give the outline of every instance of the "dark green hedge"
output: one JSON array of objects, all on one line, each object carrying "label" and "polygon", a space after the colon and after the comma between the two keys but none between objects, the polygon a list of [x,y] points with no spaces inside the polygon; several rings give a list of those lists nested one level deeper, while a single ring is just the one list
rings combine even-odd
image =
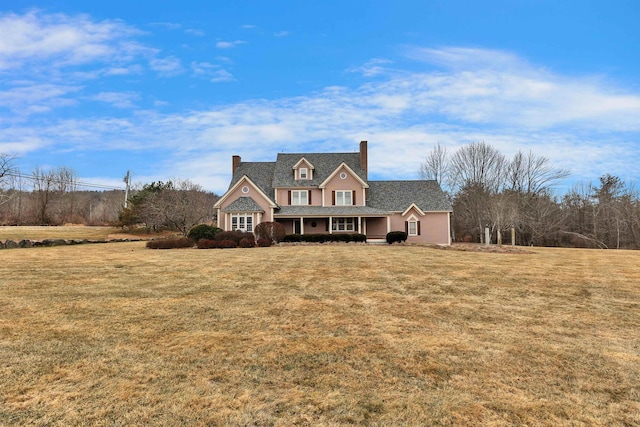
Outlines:
[{"label": "dark green hedge", "polygon": [[285,236],[282,240],[282,242],[309,242],[314,243],[337,242],[366,242],[366,235],[355,233],[337,233],[335,234],[290,234]]},{"label": "dark green hedge", "polygon": [[394,231],[387,233],[386,238],[387,243],[391,244],[396,242],[400,243],[401,242],[405,242],[407,239],[407,233],[402,231]]}]

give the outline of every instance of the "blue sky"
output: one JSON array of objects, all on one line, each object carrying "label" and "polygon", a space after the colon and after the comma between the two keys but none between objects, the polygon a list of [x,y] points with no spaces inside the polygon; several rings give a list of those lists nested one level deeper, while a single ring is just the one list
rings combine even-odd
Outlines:
[{"label": "blue sky", "polygon": [[483,140],[509,157],[520,149],[549,157],[554,165],[572,172],[561,193],[574,182],[594,181],[606,172],[637,183],[640,172],[640,2],[632,0],[567,0],[333,1],[133,1],[4,1],[0,3],[0,152],[14,155],[21,172],[64,166],[74,169],[81,181],[121,187],[126,170],[132,171],[134,183],[186,178],[220,194],[226,190],[230,178],[231,156],[238,153],[246,161],[273,161],[277,152],[356,152],[359,140],[369,140],[370,179],[417,179],[420,162],[438,141],[452,152],[465,143]]}]

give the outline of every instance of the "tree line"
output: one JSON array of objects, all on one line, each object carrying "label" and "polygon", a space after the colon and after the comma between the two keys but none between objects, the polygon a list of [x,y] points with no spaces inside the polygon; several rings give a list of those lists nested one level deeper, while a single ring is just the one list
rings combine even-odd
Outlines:
[{"label": "tree line", "polygon": [[215,221],[213,207],[218,196],[187,180],[178,180],[146,184],[132,189],[125,204],[126,191],[114,189],[91,190],[81,189],[88,184],[80,183],[74,170],[65,166],[46,170],[37,167],[30,174],[22,174],[14,165],[15,157],[0,153],[0,225],[59,225],[68,224],[136,226],[143,226],[150,230],[173,229],[184,234],[195,224]]},{"label": "tree line", "polygon": [[485,243],[485,229],[489,229],[490,243],[511,242],[511,229],[515,230],[516,244],[523,245],[615,248],[631,248],[636,249],[640,247],[640,203],[639,194],[632,184],[625,183],[619,177],[605,174],[594,183],[576,185],[563,195],[558,195],[554,188],[569,176],[569,172],[553,166],[548,158],[529,152],[518,151],[512,158],[508,158],[486,142],[472,142],[451,153],[439,143],[428,153],[420,167],[420,174],[423,179],[433,179],[439,182],[451,199],[453,207],[453,221],[452,230],[454,241],[461,241]]}]

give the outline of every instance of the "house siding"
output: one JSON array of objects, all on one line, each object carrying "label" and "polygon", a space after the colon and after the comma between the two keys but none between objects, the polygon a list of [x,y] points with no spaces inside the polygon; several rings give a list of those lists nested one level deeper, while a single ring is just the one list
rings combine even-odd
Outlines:
[{"label": "house siding", "polygon": [[427,212],[422,216],[412,209],[404,216],[398,213],[391,217],[391,231],[406,231],[405,222],[413,215],[420,223],[420,235],[416,236],[408,236],[407,242],[412,243],[417,243],[450,244],[449,233],[449,212]]},{"label": "house siding", "polygon": [[289,202],[289,191],[310,190],[311,192],[311,201],[310,206],[322,206],[322,190],[315,188],[279,188],[275,190],[277,194],[277,198],[276,200],[279,205],[284,206],[290,205]]},{"label": "house siding", "polygon": [[[248,182],[243,182],[234,190],[226,196],[225,200],[219,205],[218,226],[224,230],[230,230],[231,226],[228,213],[223,212],[224,209],[240,197],[250,197],[265,211],[262,213],[255,213],[254,218],[254,226],[261,222],[273,221],[271,205],[260,193],[255,186]],[[245,186],[249,188],[249,193],[242,193],[242,188]]]},{"label": "house siding", "polygon": [[[343,166],[339,168],[337,173],[325,184],[324,206],[333,206],[333,191],[355,191],[355,205],[361,206],[364,205],[363,200],[363,185],[354,177],[352,173]],[[347,177],[344,179],[340,178],[341,173],[346,173]]]}]

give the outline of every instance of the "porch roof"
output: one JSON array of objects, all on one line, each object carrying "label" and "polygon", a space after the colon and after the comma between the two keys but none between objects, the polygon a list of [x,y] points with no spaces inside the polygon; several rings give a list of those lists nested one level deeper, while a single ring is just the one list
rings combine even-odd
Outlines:
[{"label": "porch roof", "polygon": [[226,212],[260,212],[264,213],[266,211],[259,206],[255,200],[250,197],[243,196],[237,199],[221,211]]},{"label": "porch roof", "polygon": [[285,217],[292,216],[296,217],[305,216],[322,216],[326,217],[331,216],[388,216],[392,214],[392,212],[367,206],[332,206],[328,207],[316,206],[281,206],[274,214],[275,217]]}]

